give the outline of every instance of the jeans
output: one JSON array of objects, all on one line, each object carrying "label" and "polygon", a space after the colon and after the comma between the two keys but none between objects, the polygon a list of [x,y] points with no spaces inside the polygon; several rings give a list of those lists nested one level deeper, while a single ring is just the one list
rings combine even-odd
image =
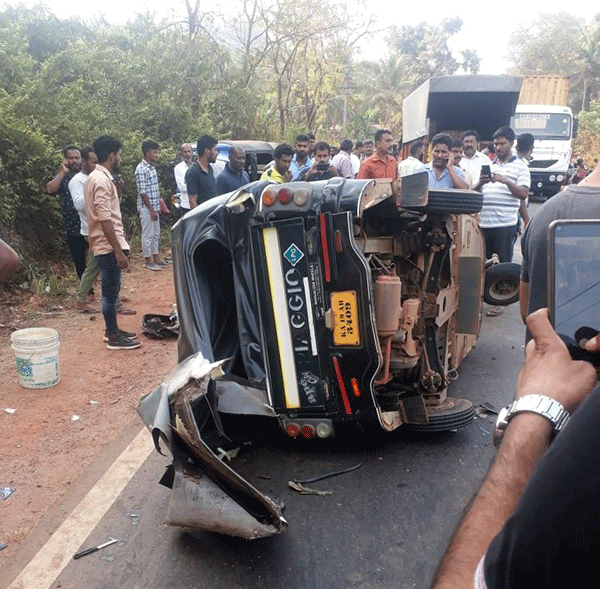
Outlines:
[{"label": "jeans", "polygon": [[117,308],[121,283],[121,269],[118,267],[114,251],[104,254],[95,256],[96,262],[101,271],[102,293],[102,313],[105,321],[106,331],[110,334],[118,333],[117,315]]}]

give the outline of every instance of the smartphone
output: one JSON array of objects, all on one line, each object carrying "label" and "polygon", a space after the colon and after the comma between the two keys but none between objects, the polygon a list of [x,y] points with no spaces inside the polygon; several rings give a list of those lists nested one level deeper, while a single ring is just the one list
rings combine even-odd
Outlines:
[{"label": "smartphone", "polygon": [[560,220],[552,222],[548,230],[548,304],[551,321],[557,333],[566,344],[573,358],[590,361],[596,367],[600,366],[600,353],[589,353],[583,347],[588,340],[600,332],[600,219],[596,220]]},{"label": "smartphone", "polygon": [[317,171],[324,172],[328,171],[329,169],[330,164],[328,163],[317,163]]},{"label": "smartphone", "polygon": [[490,178],[491,178],[491,170],[490,165],[485,164],[481,166],[481,176],[486,176]]}]

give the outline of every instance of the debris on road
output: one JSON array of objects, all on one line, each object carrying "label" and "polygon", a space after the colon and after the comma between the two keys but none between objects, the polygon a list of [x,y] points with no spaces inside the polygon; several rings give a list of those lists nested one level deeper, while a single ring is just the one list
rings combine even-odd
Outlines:
[{"label": "debris on road", "polygon": [[3,486],[1,487],[0,488],[0,495],[4,501],[5,500],[8,499],[16,490],[15,488]]},{"label": "debris on road", "polygon": [[329,490],[322,491],[306,487],[299,483],[295,481],[288,481],[288,486],[303,495],[331,496],[333,492]]},{"label": "debris on road", "polygon": [[475,408],[475,412],[478,417],[483,418],[487,416],[491,413],[491,414],[498,415],[498,411],[491,403],[487,402],[482,402]]},{"label": "debris on road", "polygon": [[236,458],[239,452],[240,448],[238,447],[228,451],[223,450],[220,446],[216,452],[218,458],[222,460],[226,458],[229,462],[230,461],[235,458]]},{"label": "debris on road", "polygon": [[5,408],[4,411],[9,414],[15,414],[17,410],[12,408]]},{"label": "debris on road", "polygon": [[110,537],[109,541],[102,544],[79,552],[74,555],[72,559],[77,559],[86,555],[90,554],[108,546],[118,542],[118,539]]},{"label": "debris on road", "polygon": [[332,472],[306,479],[292,481],[301,484],[308,484],[329,478],[348,473],[354,471],[363,466],[364,462],[361,462],[348,468]]}]

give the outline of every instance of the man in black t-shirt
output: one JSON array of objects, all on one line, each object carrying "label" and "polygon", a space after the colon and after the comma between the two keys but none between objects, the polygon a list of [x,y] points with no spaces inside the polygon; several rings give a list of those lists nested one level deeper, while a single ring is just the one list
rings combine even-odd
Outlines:
[{"label": "man in black t-shirt", "polygon": [[[197,146],[198,159],[194,164],[189,167],[186,173],[185,178],[190,204],[190,209],[216,196],[216,186],[214,174],[210,164],[215,162],[218,154],[217,147],[217,140],[212,137],[207,135],[203,135],[198,139]],[[188,212],[185,208],[181,214]]]},{"label": "man in black t-shirt", "polygon": [[79,148],[74,145],[67,145],[63,151],[63,159],[59,171],[52,180],[47,183],[46,189],[49,194],[59,194],[62,199],[62,211],[66,234],[68,244],[78,277],[81,278],[85,269],[88,244],[80,232],[80,219],[79,214],[74,205],[68,186],[70,181],[81,169],[82,158]]},{"label": "man in black t-shirt", "polygon": [[[600,443],[600,389],[597,385],[595,370],[590,363],[572,360],[565,346],[550,324],[547,309],[540,309],[527,318],[527,325],[534,339],[527,346],[526,363],[518,378],[515,403],[500,412],[497,423],[498,433],[503,432],[497,454],[481,487],[456,531],[443,559],[433,584],[432,589],[525,589],[542,587],[549,589],[594,586],[597,566],[597,554],[600,547]],[[600,335],[585,344],[588,352],[600,352]]]}]

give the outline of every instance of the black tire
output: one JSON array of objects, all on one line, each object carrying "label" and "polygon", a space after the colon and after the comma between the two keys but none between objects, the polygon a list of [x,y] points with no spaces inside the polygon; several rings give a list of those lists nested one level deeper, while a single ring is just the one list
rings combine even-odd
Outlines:
[{"label": "black tire", "polygon": [[428,213],[439,214],[472,214],[480,212],[483,204],[483,196],[480,192],[459,190],[439,190],[429,190],[428,200],[428,204],[423,210]]},{"label": "black tire", "polygon": [[486,269],[485,274],[484,301],[489,304],[495,306],[507,306],[519,301],[520,265],[515,263],[501,263],[493,265]]},{"label": "black tire", "polygon": [[440,405],[427,407],[429,423],[425,424],[407,423],[402,427],[408,431],[426,433],[437,433],[457,430],[470,424],[475,417],[475,411],[471,402],[465,399],[455,399],[448,396]]}]

